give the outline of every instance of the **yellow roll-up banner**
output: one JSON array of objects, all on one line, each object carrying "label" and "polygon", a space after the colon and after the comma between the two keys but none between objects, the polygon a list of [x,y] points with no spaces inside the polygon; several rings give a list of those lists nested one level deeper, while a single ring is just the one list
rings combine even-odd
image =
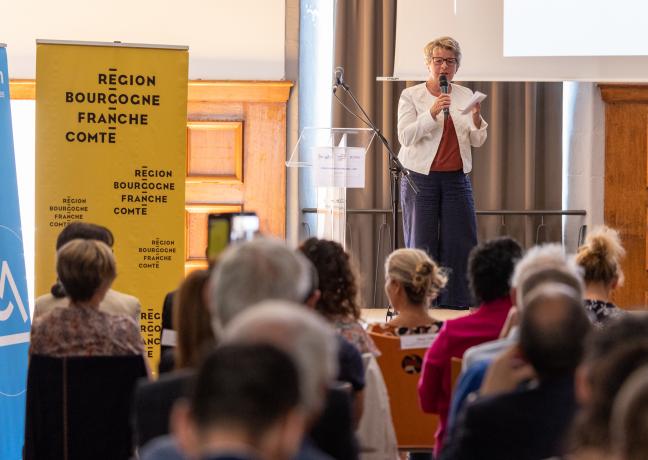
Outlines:
[{"label": "yellow roll-up banner", "polygon": [[35,276],[36,296],[46,294],[55,280],[56,237],[66,225],[74,221],[101,224],[113,232],[118,274],[112,289],[139,297],[141,305],[140,327],[153,368],[158,360],[162,303],[166,293],[176,288],[182,278],[184,269],[184,220],[188,54],[187,47],[37,41],[36,100],[36,271]]}]

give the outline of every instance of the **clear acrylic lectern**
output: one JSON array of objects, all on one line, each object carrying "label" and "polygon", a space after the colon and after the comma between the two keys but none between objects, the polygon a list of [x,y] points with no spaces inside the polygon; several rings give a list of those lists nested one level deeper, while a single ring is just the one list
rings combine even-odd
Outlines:
[{"label": "clear acrylic lectern", "polygon": [[309,128],[303,129],[286,165],[290,167],[306,168],[311,174],[311,181],[316,201],[316,237],[337,241],[346,248],[346,222],[347,198],[346,193],[348,188],[365,188],[365,159],[367,151],[376,135],[370,128]]}]

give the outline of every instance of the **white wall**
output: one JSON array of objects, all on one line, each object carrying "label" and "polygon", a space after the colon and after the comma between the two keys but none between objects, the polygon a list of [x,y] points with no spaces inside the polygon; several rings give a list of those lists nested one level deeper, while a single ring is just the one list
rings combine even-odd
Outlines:
[{"label": "white wall", "polygon": [[588,229],[604,223],[604,183],[605,149],[605,109],[598,86],[592,83],[564,82],[563,90],[563,209],[584,209],[588,212],[586,218],[568,217],[564,218],[563,233],[563,241],[568,251],[572,253],[577,250],[577,237],[580,225],[586,224]]},{"label": "white wall", "polygon": [[2,8],[3,21],[0,30],[0,42],[7,44],[10,78],[35,78],[35,39],[98,41],[182,45],[190,46],[189,79],[279,80],[284,78],[285,20],[285,0],[186,0],[182,2],[166,0],[113,0],[107,3],[94,0],[23,0],[5,3]]},{"label": "white wall", "polygon": [[18,100],[11,103],[13,136],[20,207],[21,223],[28,287],[28,292],[30,311],[30,317],[33,317],[34,293],[34,267],[35,189],[35,141],[34,137],[35,115],[35,101]]}]

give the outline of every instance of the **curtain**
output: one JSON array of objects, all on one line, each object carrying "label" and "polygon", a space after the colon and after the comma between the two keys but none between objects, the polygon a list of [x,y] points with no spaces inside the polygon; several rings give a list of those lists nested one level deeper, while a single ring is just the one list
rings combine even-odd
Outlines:
[{"label": "curtain", "polygon": [[[562,83],[506,82],[460,83],[489,95],[483,105],[483,115],[489,124],[489,138],[483,146],[473,150],[474,165],[472,175],[474,193],[477,210],[508,210],[561,209],[562,197],[562,153],[561,142],[562,120]],[[377,82],[375,77],[392,75],[394,59],[396,0],[337,0],[336,8],[334,65],[345,67],[345,79],[361,104],[397,153],[399,148],[396,129],[398,101],[401,90],[418,82]],[[384,261],[390,250],[391,232],[391,214],[370,215],[349,213],[347,220],[347,247],[359,272],[363,305],[370,307],[386,307],[387,301],[384,292]],[[478,216],[478,234],[480,241],[504,234],[511,235],[527,248],[538,241],[561,241],[561,217],[506,217]],[[376,139],[366,156],[366,188],[347,190],[347,209],[390,209],[390,183],[387,153]],[[333,100],[333,127],[365,127],[358,120],[347,112],[337,100]],[[397,228],[402,248],[402,225]],[[343,101],[351,107],[351,101],[346,97]],[[421,43],[421,66],[424,61]]]}]

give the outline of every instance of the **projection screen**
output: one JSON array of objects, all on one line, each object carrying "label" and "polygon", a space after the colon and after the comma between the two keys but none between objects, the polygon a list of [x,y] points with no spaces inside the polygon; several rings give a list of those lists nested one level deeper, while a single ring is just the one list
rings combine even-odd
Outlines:
[{"label": "projection screen", "polygon": [[464,59],[454,80],[461,81],[555,81],[648,82],[648,2],[644,0],[532,0],[399,0],[397,6],[397,24],[394,78],[402,80],[425,80],[427,75],[422,52],[424,45],[436,37],[449,35],[460,41]]}]

